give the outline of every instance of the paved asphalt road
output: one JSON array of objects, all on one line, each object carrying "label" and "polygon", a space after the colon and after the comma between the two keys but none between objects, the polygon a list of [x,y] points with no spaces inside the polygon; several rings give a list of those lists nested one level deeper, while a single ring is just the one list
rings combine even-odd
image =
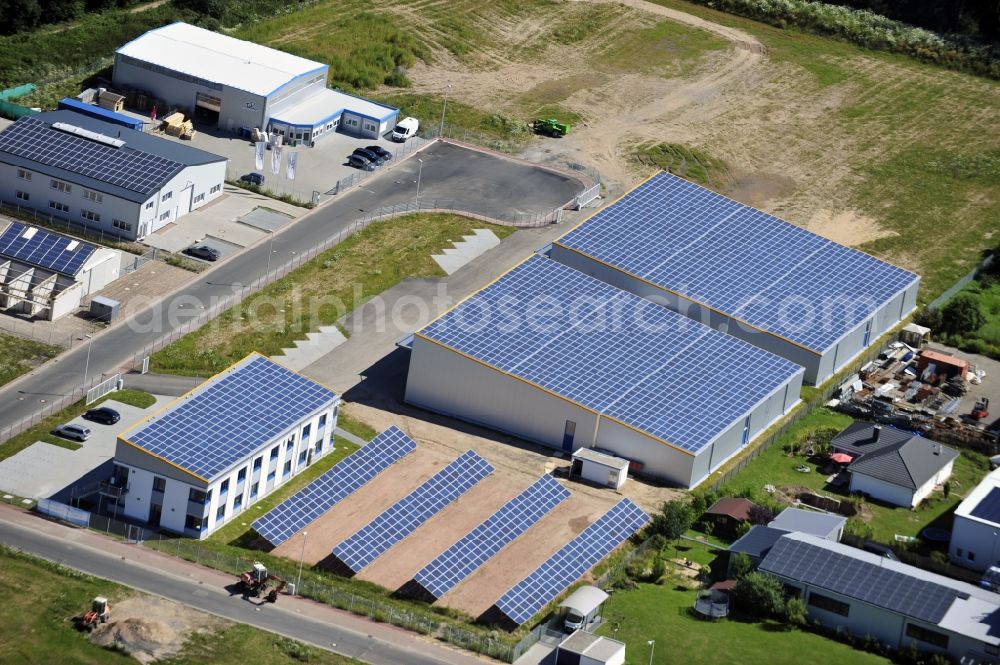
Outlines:
[{"label": "paved asphalt road", "polygon": [[[365,632],[366,624],[351,616],[345,619],[359,624],[354,629],[319,620],[309,615],[314,608],[309,601],[282,599],[276,604],[256,605],[222,589],[202,584],[198,580],[131,561],[116,553],[111,553],[78,540],[47,533],[50,529],[37,529],[0,520],[0,542],[52,561],[56,561],[98,577],[106,579],[238,622],[250,625],[376,665],[473,665],[483,661],[431,642],[422,641],[410,634],[380,625],[368,628],[374,632],[385,633],[389,640]],[[297,603],[307,603],[305,612],[286,609]],[[319,607],[323,613],[329,614],[329,608]]]},{"label": "paved asphalt road", "polygon": [[[439,141],[387,172],[374,177],[297,221],[274,236],[271,266],[277,266],[347,228],[367,210],[414,200],[417,180],[420,176],[421,200],[436,199],[454,201],[469,212],[486,213],[499,210],[526,213],[549,211],[572,200],[584,188],[578,180],[536,166]],[[45,404],[85,384],[85,371],[91,379],[118,367],[171,330],[183,325],[201,310],[264,274],[269,243],[263,242],[209,271],[154,307],[156,318],[150,309],[95,336],[89,344],[81,344],[18,381],[0,389],[0,429],[38,412]]]}]

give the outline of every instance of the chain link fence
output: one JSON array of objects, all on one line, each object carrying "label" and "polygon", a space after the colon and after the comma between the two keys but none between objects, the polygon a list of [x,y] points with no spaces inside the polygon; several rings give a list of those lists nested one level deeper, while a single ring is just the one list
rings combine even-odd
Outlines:
[{"label": "chain link fence", "polygon": [[531,213],[513,213],[498,209],[471,212],[462,206],[460,202],[454,200],[422,199],[422,200],[382,207],[365,213],[362,221],[369,223],[375,220],[391,218],[411,213],[422,212],[448,212],[459,213],[463,216],[503,225],[512,226],[519,228],[535,228],[561,222],[563,209],[561,207],[550,210]]}]

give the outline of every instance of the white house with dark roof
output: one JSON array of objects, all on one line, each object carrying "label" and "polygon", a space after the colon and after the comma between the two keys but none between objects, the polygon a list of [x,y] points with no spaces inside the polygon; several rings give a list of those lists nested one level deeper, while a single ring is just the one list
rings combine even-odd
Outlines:
[{"label": "white house with dark roof", "polygon": [[222,195],[227,159],[198,149],[65,110],[22,117],[0,133],[0,199],[9,204],[129,240],[144,237]]},{"label": "white house with dark roof", "polygon": [[983,589],[855,548],[807,534],[792,533],[780,536],[763,557],[758,570],[777,577],[790,592],[802,598],[811,618],[832,629],[840,630],[860,638],[870,636],[893,649],[908,648],[912,642],[919,651],[946,654],[957,663],[1000,663],[1000,595]]},{"label": "white house with dark roof", "polygon": [[861,492],[876,500],[907,508],[915,507],[929,495],[937,485],[944,483],[951,475],[958,452],[937,442],[903,430],[857,421],[831,440],[831,449],[855,457],[846,469],[851,475],[849,488],[851,492]]},{"label": "white house with dark roof", "polygon": [[332,450],[340,398],[336,393],[258,354],[252,354],[169,404],[165,408],[118,435],[112,484],[126,490],[119,502],[119,510],[128,517],[195,538],[205,537]]},{"label": "white house with dark roof", "polygon": [[949,549],[950,558],[952,562],[974,570],[983,571],[992,566],[1000,566],[1000,468],[992,472],[970,492],[955,510]]}]

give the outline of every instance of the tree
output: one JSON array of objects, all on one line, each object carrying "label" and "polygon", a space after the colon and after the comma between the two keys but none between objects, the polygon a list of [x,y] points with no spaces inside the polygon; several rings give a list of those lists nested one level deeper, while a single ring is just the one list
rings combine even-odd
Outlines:
[{"label": "tree", "polygon": [[672,500],[664,503],[660,512],[653,516],[650,527],[651,531],[656,534],[661,534],[669,540],[675,540],[692,527],[696,516],[689,502],[682,500]]},{"label": "tree", "polygon": [[783,617],[785,606],[782,584],[776,577],[759,572],[750,572],[738,581],[735,590],[736,601],[741,610],[749,614],[760,617]]},{"label": "tree", "polygon": [[808,620],[807,609],[804,601],[799,597],[791,597],[785,601],[784,612],[784,617],[785,621],[788,625],[800,628],[806,625]]},{"label": "tree", "polygon": [[932,307],[924,307],[914,317],[914,323],[929,328],[935,332],[941,330],[942,322],[942,314],[940,309]]},{"label": "tree", "polygon": [[179,8],[192,10],[200,14],[218,19],[221,19],[226,12],[227,4],[227,0],[174,0],[174,4]]},{"label": "tree", "polygon": [[733,553],[730,563],[730,574],[733,579],[740,580],[748,574],[753,571],[753,563],[749,556],[745,553],[741,552]]},{"label": "tree", "polygon": [[950,494],[951,489],[951,485],[950,480],[944,482],[942,490],[943,490],[943,495],[945,499],[948,499]]},{"label": "tree", "polygon": [[768,506],[759,504],[755,504],[749,509],[748,513],[749,523],[756,525],[765,525],[774,520],[775,512]]},{"label": "tree", "polygon": [[0,33],[7,35],[34,28],[39,22],[41,14],[41,9],[37,0],[0,0]]},{"label": "tree", "polygon": [[967,294],[959,294],[950,300],[941,311],[942,321],[942,331],[951,334],[966,334],[975,332],[986,323],[986,318],[982,311],[978,301],[974,296]]}]

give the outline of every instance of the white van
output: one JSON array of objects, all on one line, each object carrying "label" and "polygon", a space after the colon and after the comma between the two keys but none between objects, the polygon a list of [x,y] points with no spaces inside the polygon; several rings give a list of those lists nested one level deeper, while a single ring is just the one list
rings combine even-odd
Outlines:
[{"label": "white van", "polygon": [[419,123],[417,119],[412,117],[407,117],[397,123],[392,132],[391,136],[394,141],[403,142],[415,135],[419,128]]}]

